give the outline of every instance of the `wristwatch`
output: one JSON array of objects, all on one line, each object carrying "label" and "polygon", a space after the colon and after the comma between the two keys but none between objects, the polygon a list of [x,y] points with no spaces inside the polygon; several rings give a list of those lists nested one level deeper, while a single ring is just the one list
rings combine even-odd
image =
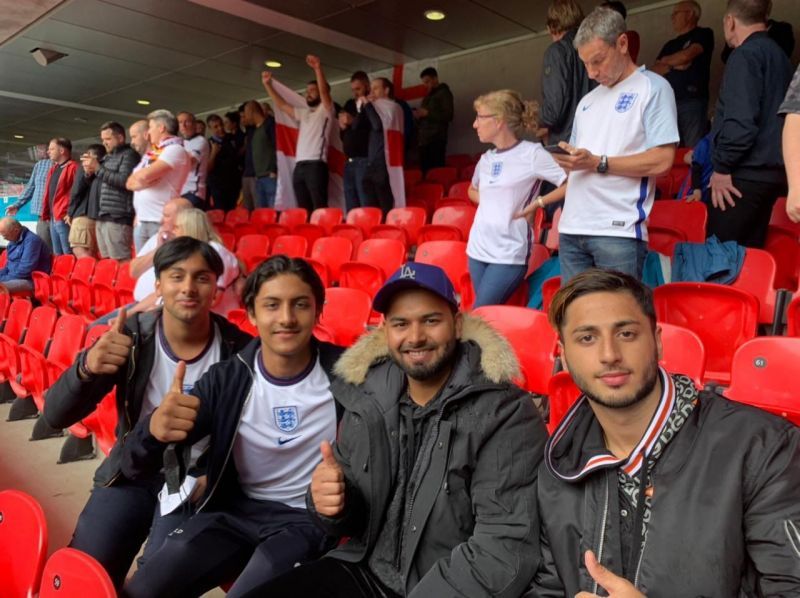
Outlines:
[{"label": "wristwatch", "polygon": [[607,155],[601,155],[599,164],[596,169],[598,173],[605,174],[608,170],[608,159]]}]

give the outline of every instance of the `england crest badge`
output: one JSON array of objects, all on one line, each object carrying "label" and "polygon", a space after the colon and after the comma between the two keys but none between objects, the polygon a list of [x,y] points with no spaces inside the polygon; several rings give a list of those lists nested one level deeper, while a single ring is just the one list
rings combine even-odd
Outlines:
[{"label": "england crest badge", "polygon": [[619,96],[615,106],[615,110],[620,113],[627,112],[633,106],[638,95],[638,93],[622,92]]},{"label": "england crest badge", "polygon": [[277,426],[282,432],[291,432],[297,428],[299,424],[299,418],[297,406],[285,406],[283,407],[276,407],[273,409],[274,413],[274,419]]}]

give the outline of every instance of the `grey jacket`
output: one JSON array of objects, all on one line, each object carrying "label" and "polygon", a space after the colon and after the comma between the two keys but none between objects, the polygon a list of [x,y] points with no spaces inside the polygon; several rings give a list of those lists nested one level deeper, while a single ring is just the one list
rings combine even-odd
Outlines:
[{"label": "grey jacket", "polygon": [[[636,570],[629,573],[638,589],[650,598],[701,597],[714,598],[800,596],[800,429],[783,419],[707,392],[697,392],[687,377],[673,375],[676,391],[696,403],[651,470],[652,506]],[[529,596],[537,598],[572,596],[581,591],[595,591],[595,585],[584,565],[584,552],[592,548],[609,570],[621,576],[621,532],[616,469],[594,467],[587,475],[587,462],[596,452],[587,440],[596,424],[590,406],[584,400],[554,433],[546,450],[545,464],[540,467],[538,494],[542,531],[542,563]]]},{"label": "grey jacket", "polygon": [[98,214],[98,219],[102,221],[112,221],[125,224],[132,224],[134,213],[132,192],[126,189],[126,181],[140,160],[139,154],[127,143],[116,148],[104,158],[95,176],[102,181]]},{"label": "grey jacket", "polygon": [[[511,383],[520,369],[509,344],[482,321],[465,317],[459,358],[441,396],[442,406],[430,433],[436,436],[429,465],[412,480],[417,489],[407,515],[402,558],[406,595],[418,597],[518,597],[530,581],[539,561],[535,484],[537,468],[542,456],[546,432],[529,395]],[[396,455],[399,398],[405,387],[405,374],[388,358],[385,334],[381,329],[363,338],[343,355],[335,367],[339,379],[332,384],[332,392],[345,410],[334,454],[346,473],[345,510],[337,519],[316,515],[309,495],[308,506],[331,535],[350,536],[350,540],[328,555],[351,562],[365,562],[381,531],[383,515],[391,496],[398,465]]]}]

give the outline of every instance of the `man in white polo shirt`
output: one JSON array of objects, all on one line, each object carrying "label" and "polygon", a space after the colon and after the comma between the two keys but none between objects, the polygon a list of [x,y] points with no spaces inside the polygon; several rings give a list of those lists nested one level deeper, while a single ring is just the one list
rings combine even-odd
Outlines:
[{"label": "man in white polo shirt", "polygon": [[579,273],[592,267],[617,270],[641,279],[647,248],[647,231],[645,222],[654,201],[655,177],[669,170],[674,160],[675,145],[679,140],[676,106],[672,88],[664,78],[637,66],[629,56],[625,22],[619,13],[606,8],[596,8],[582,23],[573,42],[591,78],[600,85],[583,97],[577,107],[570,142],[559,144],[568,154],[553,154],[556,161],[569,173],[565,204],[559,226],[559,254],[562,284]]},{"label": "man in white polo shirt", "polygon": [[327,207],[328,179],[327,153],[330,136],[338,125],[335,121],[334,109],[329,86],[324,75],[319,58],[309,54],[305,61],[315,74],[315,79],[307,83],[306,94],[307,108],[298,108],[288,103],[273,87],[271,73],[267,71],[262,73],[262,82],[275,106],[297,122],[299,130],[296,152],[296,161],[292,178],[295,195],[298,207],[304,208],[310,213],[316,208]]},{"label": "man in white polo shirt", "polygon": [[202,209],[206,208],[206,182],[209,153],[209,144],[204,135],[197,132],[196,123],[201,121],[197,121],[194,115],[189,112],[183,111],[178,113],[177,117],[180,135],[184,141],[184,147],[190,158],[190,166],[186,180],[181,191],[181,196],[191,201],[194,207]]},{"label": "man in white polo shirt", "polygon": [[147,240],[158,232],[163,207],[173,197],[180,196],[191,165],[189,156],[183,146],[183,141],[178,135],[178,122],[174,115],[167,110],[155,110],[148,115],[148,133],[150,148],[142,157],[141,161],[129,178],[126,184],[127,189],[134,192],[133,201],[136,218],[136,225],[134,229],[134,243],[137,253]]}]

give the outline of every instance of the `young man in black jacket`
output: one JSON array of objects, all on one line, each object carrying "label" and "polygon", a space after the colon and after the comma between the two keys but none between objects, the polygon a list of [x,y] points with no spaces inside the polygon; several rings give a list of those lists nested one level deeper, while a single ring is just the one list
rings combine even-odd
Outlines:
[{"label": "young man in black jacket", "polygon": [[121,586],[134,558],[148,534],[165,477],[156,470],[150,475],[134,481],[121,472],[121,458],[124,445],[135,423],[152,412],[170,387],[177,364],[185,361],[183,384],[188,388],[214,363],[228,358],[245,346],[251,337],[210,311],[217,290],[216,282],[223,270],[221,258],[210,245],[188,237],[180,237],[161,246],[155,256],[156,290],[163,300],[163,309],[126,317],[124,308],[110,329],[90,348],[80,353],[72,367],[63,373],[46,395],[44,418],[50,426],[63,429],[89,415],[109,392],[115,391],[118,416],[116,443],[95,474],[95,487],[79,519],[70,545],[93,556],[105,567],[117,587]]},{"label": "young man in black jacket", "polygon": [[96,234],[96,220],[98,214],[102,182],[96,175],[94,168],[94,163],[103,159],[106,153],[104,146],[99,144],[91,144],[82,157],[82,167],[77,169],[71,193],[67,214],[67,223],[70,228],[69,241],[70,247],[76,258],[87,257],[94,257],[97,251]]},{"label": "young man in black jacket", "polygon": [[227,596],[238,596],[300,563],[317,558],[330,544],[324,532],[314,524],[305,506],[305,493],[319,458],[319,444],[335,440],[338,413],[330,388],[333,366],[342,350],[314,339],[312,333],[324,305],[324,286],[308,262],[279,255],[262,262],[247,280],[243,298],[251,321],[260,335],[231,360],[213,367],[188,394],[181,390],[181,368],[176,374],[173,386],[153,414],[141,420],[128,441],[122,470],[129,476],[147,476],[159,470],[167,442],[186,446],[210,434],[211,443],[207,465],[208,485],[196,514],[170,535],[125,587],[124,594],[133,598],[197,596],[224,582],[237,579]]},{"label": "young man in black jacket", "polygon": [[558,332],[562,358],[575,383],[584,392],[561,421],[548,442],[538,479],[538,501],[541,524],[542,563],[529,596],[537,598],[562,597],[592,598],[601,593],[622,598],[799,596],[800,592],[800,430],[784,419],[697,389],[688,377],[660,369],[661,343],[650,289],[630,276],[616,272],[591,269],[575,277],[555,295],[550,308],[550,320]]}]

